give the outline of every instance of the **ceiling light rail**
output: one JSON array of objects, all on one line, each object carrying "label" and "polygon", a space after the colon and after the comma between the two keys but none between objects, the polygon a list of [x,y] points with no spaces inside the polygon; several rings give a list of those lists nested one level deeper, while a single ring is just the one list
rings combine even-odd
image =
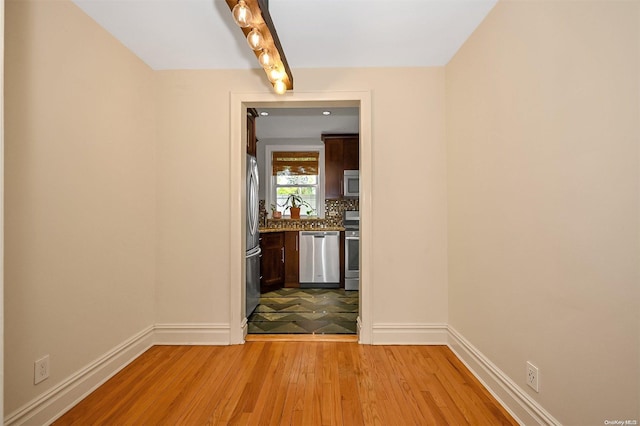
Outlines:
[{"label": "ceiling light rail", "polygon": [[268,10],[268,0],[226,0],[236,23],[242,30],[259,63],[263,68],[276,93],[283,94],[293,89],[293,77],[282,48]]}]

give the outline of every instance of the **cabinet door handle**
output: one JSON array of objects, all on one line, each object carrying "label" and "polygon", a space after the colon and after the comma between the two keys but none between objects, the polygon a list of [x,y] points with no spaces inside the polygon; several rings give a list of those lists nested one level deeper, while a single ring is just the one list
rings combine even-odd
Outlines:
[{"label": "cabinet door handle", "polygon": [[299,235],[297,234],[295,235],[296,239],[295,237],[296,245],[296,252],[299,251],[298,245],[298,241]]},{"label": "cabinet door handle", "polygon": [[285,261],[284,256],[284,247],[281,248],[281,253],[282,263],[286,262]]}]

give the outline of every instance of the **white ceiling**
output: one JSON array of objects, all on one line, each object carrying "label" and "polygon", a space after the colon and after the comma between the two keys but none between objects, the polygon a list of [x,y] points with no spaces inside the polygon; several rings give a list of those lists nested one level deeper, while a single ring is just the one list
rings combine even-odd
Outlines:
[{"label": "white ceiling", "polygon": [[[446,64],[494,6],[497,0],[269,0],[269,10],[294,78],[296,68],[441,66]],[[225,0],[72,0],[84,11],[153,69],[240,69],[259,68],[257,61],[232,17]],[[270,117],[260,117],[257,122],[258,139],[283,138],[318,138],[321,133],[357,133],[359,124],[358,108],[334,108],[330,117],[322,116],[323,109],[307,108],[300,109],[283,108],[279,111],[272,108]]]},{"label": "white ceiling", "polygon": [[[498,0],[270,0],[269,10],[294,77],[296,68],[441,66],[446,64],[492,8]],[[178,69],[243,69],[260,67],[235,23],[224,0],[72,0],[85,12],[155,70]]]},{"label": "white ceiling", "polygon": [[[359,133],[359,108],[332,107],[324,108],[257,108],[258,112],[268,112],[268,116],[259,116],[256,120],[256,135],[259,140],[272,139],[303,139],[312,138],[319,140],[323,133],[330,134]],[[331,114],[327,116],[321,113],[328,110]]]}]

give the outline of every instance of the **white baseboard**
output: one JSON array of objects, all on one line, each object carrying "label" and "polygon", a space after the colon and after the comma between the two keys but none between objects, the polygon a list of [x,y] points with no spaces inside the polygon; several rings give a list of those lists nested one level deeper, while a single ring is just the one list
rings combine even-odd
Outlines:
[{"label": "white baseboard", "polygon": [[101,385],[153,345],[153,326],[150,326],[108,352],[74,374],[53,388],[7,416],[4,421],[5,426],[22,425],[43,425],[51,423]]},{"label": "white baseboard", "polygon": [[242,334],[243,342],[245,342],[248,334],[248,319],[245,317],[241,323]]},{"label": "white baseboard", "polygon": [[228,324],[159,324],[147,328],[111,350],[87,366],[80,370],[52,389],[5,417],[4,422],[5,426],[32,425],[43,425],[51,423],[130,363],[140,355],[154,345],[228,345],[230,341],[230,328]]},{"label": "white baseboard", "polygon": [[[35,424],[42,425],[51,423],[153,345],[228,345],[230,341],[230,328],[228,324],[159,324],[147,328],[111,350],[58,385],[7,416],[3,421],[6,426],[28,425]],[[442,324],[421,324],[397,323],[395,324],[374,324],[372,332],[372,344],[381,345],[448,345],[456,355],[482,383],[497,400],[523,425],[561,425],[558,421],[545,410],[512,380],[452,327]]]},{"label": "white baseboard", "polygon": [[562,424],[557,420],[535,401],[507,375],[496,366],[492,362],[451,326],[449,326],[449,347],[474,375],[515,419],[522,425],[546,425],[553,426]]},{"label": "white baseboard", "polygon": [[155,324],[154,344],[159,345],[230,345],[230,328],[229,324],[221,324],[209,323],[201,324],[198,323],[194,324]]},{"label": "white baseboard", "polygon": [[382,323],[372,325],[372,344],[377,345],[446,345],[448,342],[448,329],[446,324],[426,324],[404,323],[382,324]]}]

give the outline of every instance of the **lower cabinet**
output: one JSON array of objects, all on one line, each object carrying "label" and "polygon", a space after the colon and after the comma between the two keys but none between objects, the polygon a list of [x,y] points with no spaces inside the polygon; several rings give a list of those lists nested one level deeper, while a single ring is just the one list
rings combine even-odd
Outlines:
[{"label": "lower cabinet", "polygon": [[345,245],[346,239],[345,232],[341,230],[340,235],[339,260],[340,274],[340,288],[345,288]]},{"label": "lower cabinet", "polygon": [[285,287],[290,288],[299,288],[299,232],[295,231],[287,231],[285,234],[284,252],[285,260]]},{"label": "lower cabinet", "polygon": [[261,260],[261,293],[272,291],[283,287],[294,288],[299,287],[299,232],[295,231],[286,231],[282,232],[274,232],[262,233],[260,236],[260,246],[262,251]]},{"label": "lower cabinet", "polygon": [[261,272],[261,282],[260,280],[261,293],[272,291],[283,287],[285,279],[284,248],[284,232],[260,233],[260,246],[262,251],[260,264]]}]

